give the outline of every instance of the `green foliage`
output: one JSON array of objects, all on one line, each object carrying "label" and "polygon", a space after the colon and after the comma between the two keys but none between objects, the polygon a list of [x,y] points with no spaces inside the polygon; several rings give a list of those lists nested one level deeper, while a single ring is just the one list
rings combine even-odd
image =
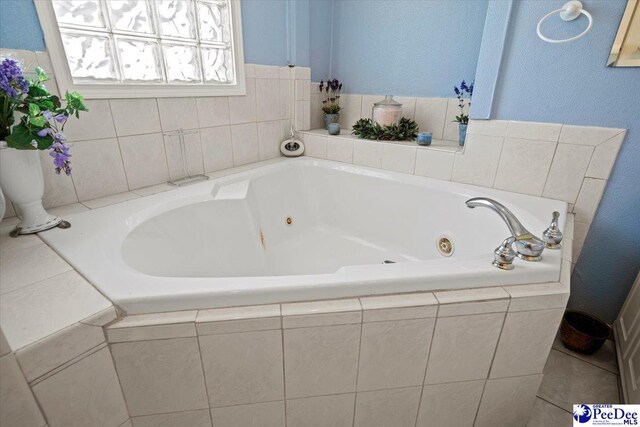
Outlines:
[{"label": "green foliage", "polygon": [[[64,108],[59,97],[48,92],[43,84],[50,79],[39,66],[36,70],[36,77],[29,79],[29,91],[16,101],[11,101],[5,96],[0,96],[4,107],[2,113],[3,119],[0,128],[0,137],[6,139],[9,147],[20,149],[48,149],[54,142],[52,133],[63,131],[66,121],[61,121],[62,125],[59,129],[54,117],[62,115],[68,117],[74,115],[79,118],[79,111],[89,111],[84,104],[84,98],[77,92],[67,92],[65,96],[66,105]],[[21,118],[19,124],[12,127],[14,123],[14,110],[24,114]],[[48,128],[50,132],[40,132]]]},{"label": "green foliage", "polygon": [[382,126],[370,119],[359,119],[353,127],[352,135],[353,134],[362,139],[378,140],[399,141],[414,140],[417,136],[419,129],[417,124],[415,121],[402,117],[399,124],[397,124]]}]

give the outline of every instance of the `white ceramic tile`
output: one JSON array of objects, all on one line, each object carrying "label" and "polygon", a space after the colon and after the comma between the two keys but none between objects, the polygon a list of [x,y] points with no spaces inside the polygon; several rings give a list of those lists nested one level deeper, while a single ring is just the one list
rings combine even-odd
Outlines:
[{"label": "white ceramic tile", "polygon": [[17,291],[5,294],[0,301],[0,323],[7,338],[13,349],[17,350],[109,307],[112,304],[99,293],[75,271],[69,271],[64,273]]},{"label": "white ceramic tile", "polygon": [[[187,169],[190,175],[202,174],[204,170],[202,148],[201,141],[199,133],[193,133],[184,135]],[[166,151],[170,178],[175,179],[181,178],[185,176],[184,171],[184,165],[178,136],[171,135],[164,137]]]},{"label": "white ceramic tile", "polygon": [[297,67],[294,67],[294,75],[296,80],[300,79],[303,80],[310,80],[311,78],[311,69],[308,67],[295,66]]},{"label": "white ceramic tile", "polygon": [[430,384],[480,379],[487,378],[504,318],[503,314],[485,314],[466,316],[439,318],[435,329],[427,371],[425,384]]},{"label": "white ceramic tile", "polygon": [[233,152],[234,166],[238,166],[259,161],[259,151],[257,129],[256,123],[247,123],[249,124],[235,125],[231,126],[231,137],[233,148]]},{"label": "white ceramic tile", "polygon": [[134,189],[146,187],[168,181],[169,176],[166,156],[162,134],[156,132],[155,134],[139,135],[119,138],[119,142],[126,173],[129,189]]},{"label": "white ceramic tile", "polygon": [[572,411],[572,405],[578,402],[606,402],[610,404],[619,403],[618,382],[617,375],[579,359],[555,350],[551,350],[544,371],[544,381],[538,393],[540,397],[557,405],[568,411]]},{"label": "white ceramic tile", "polygon": [[363,325],[362,332],[357,390],[362,391],[422,385],[434,326],[435,318],[367,323]]},{"label": "white ceramic tile", "polygon": [[406,146],[397,144],[387,143],[383,146],[382,168],[393,171],[410,174],[413,174],[415,169],[416,153],[417,150],[415,146]]},{"label": "white ceramic tile", "polygon": [[167,191],[176,189],[176,187],[165,183],[133,190],[132,192],[140,196],[144,197],[160,193]]},{"label": "white ceramic tile", "polygon": [[111,343],[139,341],[164,339],[188,337],[196,337],[196,331],[195,324],[191,323],[182,324],[164,325],[110,329],[106,330],[108,342]]},{"label": "white ceramic tile", "polygon": [[78,142],[71,148],[72,160],[75,165],[72,177],[79,201],[94,199],[112,194],[121,193],[128,190],[123,163],[117,138]]},{"label": "white ceramic tile", "polygon": [[32,388],[50,425],[55,426],[82,427],[92,425],[118,426],[127,420],[128,416],[127,410],[108,348],[104,348],[39,383]]},{"label": "white ceramic tile", "polygon": [[279,77],[280,79],[289,80],[293,80],[295,77],[294,68],[292,67],[286,66],[283,66],[279,67]]},{"label": "white ceramic tile", "polygon": [[443,304],[439,306],[438,313],[438,317],[445,317],[469,315],[488,313],[505,313],[510,304],[508,298],[503,300],[499,300],[476,302],[471,302],[448,304]]},{"label": "white ceramic tile", "polygon": [[361,105],[360,118],[372,118],[372,110],[375,103],[384,99],[384,95],[361,95]]},{"label": "white ceramic tile", "polygon": [[83,323],[88,325],[99,326],[104,326],[113,321],[117,319],[117,314],[115,309],[116,308],[112,306],[108,308],[86,318],[81,321]]},{"label": "white ceramic tile", "polygon": [[310,80],[295,80],[295,101],[310,101]]},{"label": "white ceramic tile", "polygon": [[229,107],[229,102],[227,97],[200,97],[196,99],[196,105],[198,114],[199,126],[203,128],[222,126],[230,124]]},{"label": "white ceramic tile", "polygon": [[501,120],[488,120],[474,119],[469,121],[469,124],[467,132],[469,134],[474,134],[490,136],[495,136],[502,137],[506,136],[509,121]]},{"label": "white ceramic tile", "polygon": [[[319,94],[311,94],[310,109],[311,109],[310,124],[310,129],[318,129],[325,128],[324,114],[322,110],[322,104],[323,96]],[[341,133],[347,133],[344,129]]]},{"label": "white ceramic tile", "polygon": [[495,427],[497,419],[506,426],[513,426],[524,425],[529,418],[536,397],[536,393],[542,380],[542,375],[534,375],[532,376],[488,380],[485,389],[478,411],[475,426],[480,427]]},{"label": "white ceramic tile", "polygon": [[259,157],[260,161],[278,157],[280,156],[280,145],[282,141],[281,134],[282,132],[280,120],[264,122],[258,122],[258,135]]},{"label": "white ceramic tile", "polygon": [[124,192],[126,193],[121,193],[81,202],[90,209],[96,209],[107,206],[135,199],[141,197],[133,192]]},{"label": "white ceramic tile", "polygon": [[476,135],[467,135],[464,152],[456,152],[452,177],[452,181],[488,187],[492,186],[495,178],[503,143],[503,139],[499,137]]},{"label": "white ceramic tile", "polygon": [[[458,98],[448,98],[447,109],[447,113],[445,119],[443,137],[442,139],[457,141],[459,140],[459,124],[455,120],[456,116],[461,114],[460,108],[458,106]],[[464,114],[468,114],[468,103],[465,102],[465,106],[463,110]]]},{"label": "white ceramic tile", "polygon": [[562,127],[562,124],[532,122],[510,121],[506,133],[506,138],[516,138],[540,141],[544,141],[557,142],[559,138]]},{"label": "white ceramic tile", "polygon": [[310,129],[310,101],[295,101],[295,128],[299,131],[304,131]]},{"label": "white ceramic tile", "polygon": [[278,330],[281,329],[281,319],[278,314],[278,317],[263,317],[232,320],[205,322],[196,324],[197,332],[200,335],[206,335],[223,334],[256,331]]},{"label": "white ceramic tile", "polygon": [[591,364],[602,368],[614,374],[619,374],[619,370],[618,361],[616,353],[616,345],[613,340],[607,340],[601,348],[601,349],[591,355],[581,354],[573,351],[565,347],[561,339],[560,332],[558,332],[554,341],[552,348],[558,351],[579,359]]},{"label": "white ceramic tile", "polygon": [[594,217],[605,188],[607,182],[606,180],[591,178],[585,178],[583,182],[574,207],[575,219],[576,221],[584,223],[591,223]]},{"label": "white ceramic tile", "polygon": [[[0,54],[3,58],[7,57],[11,58],[20,63],[21,68],[27,73],[35,73],[35,67],[38,66],[37,54],[33,51],[27,50],[0,48]],[[50,72],[53,70],[46,70]]]},{"label": "white ceramic tile", "polygon": [[382,164],[383,150],[384,144],[373,141],[363,140],[354,141],[353,163],[358,165],[376,168],[380,168]]},{"label": "white ceramic tile", "polygon": [[[539,196],[542,194],[547,176],[556,148],[556,142],[550,142],[510,138],[506,138],[503,147],[495,180],[494,187],[498,189]],[[531,165],[531,167],[523,167],[523,165]]]},{"label": "white ceramic tile", "polygon": [[255,64],[244,64],[245,78],[250,79],[254,79],[255,77]]},{"label": "white ceramic tile", "polygon": [[554,157],[544,190],[543,195],[545,197],[563,200],[571,203],[575,203],[579,191],[588,166],[593,152],[593,147],[580,145],[563,144],[559,144],[556,150]]},{"label": "white ceramic tile", "polygon": [[486,288],[466,289],[460,290],[435,292],[434,294],[440,304],[447,304],[467,302],[484,301],[499,299],[508,299],[510,296],[505,290],[499,287],[490,287]]},{"label": "white ceramic tile", "polygon": [[429,293],[420,293],[418,294],[409,294],[382,296],[376,296],[361,298],[361,304],[363,308],[363,322],[370,322],[435,317],[437,312],[437,301],[433,295]]},{"label": "white ceramic tile", "polygon": [[72,204],[61,206],[54,208],[48,209],[49,213],[60,216],[64,218],[64,217],[78,213],[85,212],[90,209],[80,203]]},{"label": "white ceramic tile", "polygon": [[156,98],[149,98],[147,99],[110,99],[110,104],[117,135],[122,136],[158,133],[162,131]]},{"label": "white ceramic tile", "polygon": [[527,427],[537,427],[560,426],[569,426],[573,424],[572,413],[564,410],[537,397],[529,422],[527,423]]},{"label": "white ceramic tile", "polygon": [[417,98],[413,97],[398,96],[394,96],[394,99],[398,102],[402,104],[402,117],[407,118],[413,120],[415,119],[416,101]]},{"label": "white ceramic tile", "polygon": [[201,138],[204,167],[205,172],[212,172],[233,167],[233,151],[231,137],[231,131],[229,126],[220,126],[211,128],[201,129]]},{"label": "white ceramic tile", "polygon": [[417,152],[415,168],[415,175],[444,180],[450,180],[454,162],[454,153],[427,149],[418,149]]},{"label": "white ceramic tile", "polygon": [[280,67],[276,66],[267,65],[263,65],[255,64],[255,79],[278,79],[280,76]]},{"label": "white ceramic tile", "polygon": [[595,148],[592,158],[587,171],[586,176],[595,178],[608,179],[618,154],[620,148],[625,137],[626,133],[624,132],[602,143]]},{"label": "white ceramic tile", "polygon": [[279,107],[280,105],[280,81],[277,77],[274,79],[256,79],[256,87],[257,121],[266,121],[277,120],[281,118]]},{"label": "white ceramic tile", "polygon": [[208,408],[197,338],[178,338],[175,339],[121,343],[110,345],[113,357],[131,416],[136,416]]},{"label": "white ceramic tile", "polygon": [[176,311],[172,312],[131,315],[126,317],[120,321],[110,326],[109,329],[127,328],[148,326],[165,325],[183,323],[192,323],[196,321],[197,310],[186,310],[184,311]]},{"label": "white ceramic tile", "polygon": [[442,139],[444,130],[448,99],[444,98],[416,98],[415,115],[415,120],[421,131],[425,131],[432,132],[433,139]]},{"label": "white ceramic tile", "polygon": [[[340,123],[341,127],[345,133],[350,133],[353,126],[361,117],[362,95],[342,94],[341,97],[341,103],[342,109],[340,113]],[[370,117],[370,113],[369,115],[366,117]]]},{"label": "white ceramic tile", "polygon": [[279,87],[280,117],[282,119],[289,119],[293,118],[294,92],[294,80],[280,80]]},{"label": "white ceramic tile", "polygon": [[494,360],[490,375],[491,378],[509,377],[542,373],[547,358],[565,309],[552,309],[523,312],[511,312],[507,315]]},{"label": "white ceramic tile", "polygon": [[561,268],[560,279],[560,283],[569,290],[570,290],[570,286],[571,272],[572,268],[571,266],[571,262],[567,260],[563,260]]},{"label": "white ceramic tile", "polygon": [[0,406],[0,424],[4,426],[37,427],[43,427],[46,423],[32,394],[13,355],[10,354],[0,358],[0,377],[3,379],[0,382],[0,400],[2,403]]},{"label": "white ceramic tile", "polygon": [[293,328],[334,325],[351,324],[360,323],[362,319],[362,314],[360,310],[360,305],[358,299],[346,299],[342,300],[322,301],[303,303],[282,304],[283,324],[283,328]]},{"label": "white ceramic tile", "polygon": [[246,82],[246,95],[242,96],[232,96],[228,98],[229,105],[230,121],[231,124],[235,124],[253,122],[257,120],[256,105],[255,80],[248,78]]},{"label": "white ceramic tile", "polygon": [[591,225],[579,222],[575,222],[574,233],[574,238],[572,242],[572,252],[571,261],[576,264],[580,255],[590,227]]},{"label": "white ceramic tile", "polygon": [[242,405],[211,409],[211,416],[215,427],[285,427],[285,419],[284,402],[270,402],[268,403],[261,403],[246,405]]},{"label": "white ceramic tile", "polygon": [[37,51],[35,52],[38,64],[44,71],[48,73],[48,75],[52,75],[53,73],[53,66],[49,56],[48,52],[42,51]]},{"label": "white ceramic tile", "polygon": [[[56,174],[52,156],[51,158],[49,150],[41,150],[39,153],[43,172],[44,184],[44,189],[43,206],[46,208],[70,204],[79,202],[78,200],[72,178],[63,172]],[[72,167],[75,166],[72,160]]]},{"label": "white ceramic tile", "polygon": [[133,418],[133,427],[211,427],[211,419],[209,411],[210,410],[205,409],[201,410],[170,413],[166,414],[137,417]]},{"label": "white ceramic tile", "polygon": [[239,307],[224,308],[204,310],[199,310],[196,321],[199,323],[204,322],[235,320],[246,319],[261,318],[280,317],[280,306],[276,304],[272,304],[270,305],[263,305]]},{"label": "white ceramic tile", "polygon": [[[2,261],[2,269],[5,269],[5,260],[9,259],[15,256],[23,256],[29,252],[24,252],[24,250],[38,246],[44,246],[44,242],[35,234],[25,235],[20,236],[20,238],[13,238],[9,236],[10,231],[14,230],[15,224],[5,224],[4,220],[0,225],[0,258]],[[0,294],[4,292],[4,284],[0,280]],[[2,276],[2,270],[0,270],[0,279]],[[16,260],[15,267],[19,267]]]},{"label": "white ceramic tile", "polygon": [[372,426],[381,427],[411,427],[415,426],[420,399],[421,387],[406,388],[387,390],[363,392],[358,393],[356,398],[355,419],[354,427],[368,427]]},{"label": "white ceramic tile", "polygon": [[358,299],[342,299],[338,300],[330,300],[307,302],[282,304],[282,316],[308,315],[312,314],[333,313],[359,311],[361,307]]},{"label": "white ceramic tile", "polygon": [[327,146],[328,140],[327,136],[308,133],[304,135],[304,140],[305,150],[304,155],[317,158],[326,158],[327,154]]},{"label": "white ceramic tile", "polygon": [[66,138],[70,141],[80,141],[91,140],[99,138],[112,138],[116,136],[116,133],[111,113],[110,104],[108,100],[98,100],[94,99],[86,102],[87,107],[89,111],[80,113],[80,119],[74,117],[69,119],[65,125],[64,132]]},{"label": "white ceramic tile", "polygon": [[416,427],[447,427],[451,426],[462,427],[472,427],[475,420],[477,410],[483,391],[485,382],[482,380],[477,381],[461,382],[455,383],[424,386]]},{"label": "white ceramic tile", "polygon": [[198,115],[195,98],[158,98],[157,100],[162,128],[163,132],[174,131],[180,129],[194,129],[199,127]]},{"label": "white ceramic tile", "polygon": [[284,396],[282,339],[280,331],[254,332],[203,336],[199,338],[200,346],[210,407],[215,407],[282,400]]},{"label": "white ceramic tile", "polygon": [[295,328],[302,328],[320,326],[358,324],[362,322],[362,311],[353,311],[351,312],[346,312],[322,314],[300,315],[283,317],[282,321],[282,325],[284,329]]},{"label": "white ceramic tile", "polygon": [[353,147],[354,143],[353,140],[348,139],[344,138],[328,137],[327,150],[327,159],[332,160],[338,161],[346,163],[352,163],[353,159]]},{"label": "white ceramic tile", "polygon": [[[73,269],[51,249],[47,245],[41,244],[37,244],[33,246],[17,247],[12,250],[2,251],[2,267],[0,270],[0,294],[4,294],[63,273]],[[33,264],[24,260],[38,260],[38,268],[34,268]]]},{"label": "white ceramic tile", "polygon": [[4,334],[0,328],[0,357],[4,356],[12,351],[10,346],[5,337]]},{"label": "white ceramic tile", "polygon": [[22,349],[15,354],[17,358],[26,378],[29,382],[58,367],[87,351],[106,341],[101,327],[86,325],[81,323],[77,323]]},{"label": "white ceramic tile", "polygon": [[624,132],[624,129],[609,128],[599,127],[581,126],[563,125],[559,140],[562,143],[595,146],[616,136]]},{"label": "white ceramic tile", "polygon": [[321,395],[355,392],[360,332],[360,325],[342,325],[311,328],[293,329],[288,329],[283,332],[284,340],[285,375],[287,398],[305,397]]},{"label": "white ceramic tile", "polygon": [[337,427],[353,427],[355,395],[353,392],[348,394],[343,394],[287,400],[286,405],[287,427],[324,427],[328,426]]},{"label": "white ceramic tile", "polygon": [[503,287],[511,296],[511,302],[509,306],[509,311],[516,311],[539,310],[555,308],[564,308],[569,298],[569,289],[557,282],[510,286]]}]

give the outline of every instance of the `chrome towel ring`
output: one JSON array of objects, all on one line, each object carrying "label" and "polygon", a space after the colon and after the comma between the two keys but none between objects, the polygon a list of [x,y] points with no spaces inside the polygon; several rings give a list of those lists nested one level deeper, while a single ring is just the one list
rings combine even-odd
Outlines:
[{"label": "chrome towel ring", "polygon": [[[563,43],[576,40],[582,37],[591,29],[593,22],[593,18],[591,14],[584,9],[582,3],[577,0],[568,1],[561,9],[554,10],[543,17],[539,22],[537,26],[537,35],[544,41],[550,43]],[[565,39],[551,39],[543,35],[541,31],[541,26],[544,21],[556,13],[559,13],[560,17],[563,21],[570,21],[574,20],[583,14],[587,17],[589,22],[587,28],[581,33],[573,37]]]}]

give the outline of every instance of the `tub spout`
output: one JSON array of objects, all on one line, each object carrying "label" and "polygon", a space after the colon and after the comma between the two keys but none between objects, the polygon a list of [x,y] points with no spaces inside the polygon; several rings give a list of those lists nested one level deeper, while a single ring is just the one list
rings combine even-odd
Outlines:
[{"label": "tub spout", "polygon": [[529,261],[537,261],[541,259],[541,255],[544,248],[544,242],[535,236],[525,228],[517,218],[510,210],[500,203],[490,198],[479,197],[466,200],[467,207],[474,208],[479,206],[489,208],[498,214],[503,220],[509,229],[514,239],[513,246],[518,256],[522,259]]}]

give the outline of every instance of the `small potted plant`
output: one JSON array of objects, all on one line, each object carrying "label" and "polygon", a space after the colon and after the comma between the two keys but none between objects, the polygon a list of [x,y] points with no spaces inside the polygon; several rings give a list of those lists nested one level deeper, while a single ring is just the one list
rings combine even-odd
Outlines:
[{"label": "small potted plant", "polygon": [[320,93],[324,95],[322,110],[324,114],[325,125],[325,129],[329,129],[329,124],[339,122],[339,114],[341,107],[339,103],[340,99],[340,93],[343,85],[336,79],[326,81],[328,82],[321,81],[319,87]]},{"label": "small potted plant", "polygon": [[[66,175],[71,175],[71,167],[69,150],[63,130],[68,118],[74,116],[79,117],[79,111],[87,111],[81,95],[75,92],[65,94],[66,107],[62,106],[61,100],[47,91],[44,84],[49,78],[38,66],[35,78],[26,78],[18,62],[10,58],[0,60],[0,184],[9,199],[18,206],[22,222],[11,235],[35,233],[57,226],[69,225],[59,218],[47,213],[41,204],[44,191],[44,183],[39,150],[48,150],[56,173],[64,171]],[[21,114],[16,125],[16,112]]]},{"label": "small potted plant", "polygon": [[[458,99],[458,106],[460,109],[460,115],[456,116],[455,121],[459,123],[459,145],[463,146],[465,141],[469,119],[469,115],[464,113],[465,104],[470,108],[473,91],[474,87],[474,83],[467,85],[463,79],[459,87],[455,86],[454,91]],[[467,100],[464,95],[469,95]]]}]

